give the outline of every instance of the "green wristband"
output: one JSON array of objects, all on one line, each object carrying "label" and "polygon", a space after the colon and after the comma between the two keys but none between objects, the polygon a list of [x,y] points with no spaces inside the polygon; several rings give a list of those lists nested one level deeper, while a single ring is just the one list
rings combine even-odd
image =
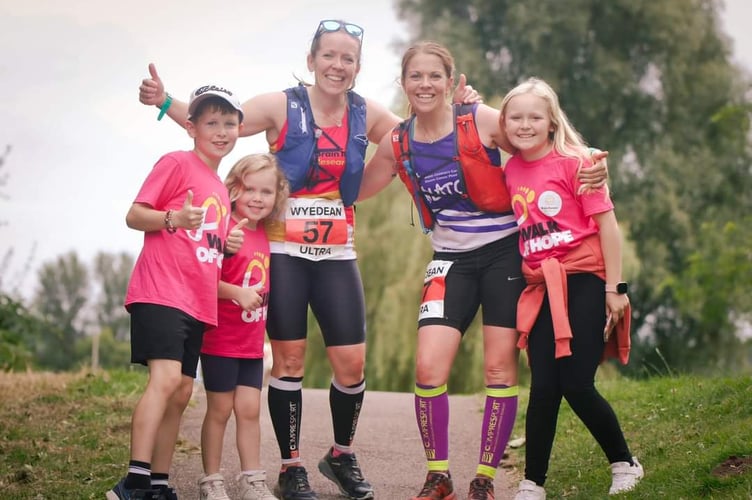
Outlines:
[{"label": "green wristband", "polygon": [[161,107],[160,110],[159,114],[157,118],[158,121],[162,120],[162,119],[167,112],[172,103],[172,98],[170,94],[166,92],[166,98]]}]

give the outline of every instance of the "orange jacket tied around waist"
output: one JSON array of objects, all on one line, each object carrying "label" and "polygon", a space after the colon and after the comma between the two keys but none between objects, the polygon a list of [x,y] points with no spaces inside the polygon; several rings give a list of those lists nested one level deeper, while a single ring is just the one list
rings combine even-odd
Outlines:
[{"label": "orange jacket tied around waist", "polygon": [[[521,349],[528,349],[528,337],[540,311],[547,290],[549,299],[554,331],[556,359],[571,355],[570,341],[572,333],[568,317],[567,290],[567,274],[586,273],[595,274],[605,280],[605,266],[599,236],[594,234],[586,239],[578,246],[561,259],[551,258],[544,260],[539,268],[533,269],[523,262],[522,269],[527,285],[519,298],[517,310],[517,328],[520,334],[517,346]],[[623,365],[628,363],[631,342],[630,338],[631,306],[628,305],[622,317],[615,326],[615,335],[611,335],[606,343],[601,361],[610,358],[617,358]]]}]

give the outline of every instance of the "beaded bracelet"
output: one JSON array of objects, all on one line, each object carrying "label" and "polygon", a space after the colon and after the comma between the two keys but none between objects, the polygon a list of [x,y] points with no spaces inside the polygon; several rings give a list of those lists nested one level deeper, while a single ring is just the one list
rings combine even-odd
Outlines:
[{"label": "beaded bracelet", "polygon": [[172,96],[168,93],[166,93],[166,97],[165,100],[160,108],[160,111],[157,118],[158,121],[162,120],[162,119],[167,112],[172,103]]},{"label": "beaded bracelet", "polygon": [[167,210],[164,221],[166,228],[167,232],[170,234],[174,234],[177,230],[176,226],[175,226],[172,218],[173,212],[173,210],[169,209],[171,210]]}]

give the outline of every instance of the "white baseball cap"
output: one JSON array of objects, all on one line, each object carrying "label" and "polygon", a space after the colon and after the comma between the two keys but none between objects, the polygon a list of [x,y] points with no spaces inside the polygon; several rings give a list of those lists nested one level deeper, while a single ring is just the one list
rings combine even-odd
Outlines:
[{"label": "white baseball cap", "polygon": [[240,103],[237,97],[229,90],[220,86],[210,84],[201,86],[195,89],[191,94],[189,102],[188,115],[189,119],[193,114],[198,104],[210,96],[216,96],[221,98],[228,102],[231,106],[239,112],[239,118],[241,123],[243,120],[243,111]]}]

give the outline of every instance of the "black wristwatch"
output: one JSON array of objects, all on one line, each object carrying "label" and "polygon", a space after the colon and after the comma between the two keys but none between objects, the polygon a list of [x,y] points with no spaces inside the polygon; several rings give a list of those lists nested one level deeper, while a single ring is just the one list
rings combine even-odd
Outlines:
[{"label": "black wristwatch", "polygon": [[608,293],[627,294],[629,290],[629,286],[627,282],[620,282],[614,285],[605,284],[605,291]]}]

